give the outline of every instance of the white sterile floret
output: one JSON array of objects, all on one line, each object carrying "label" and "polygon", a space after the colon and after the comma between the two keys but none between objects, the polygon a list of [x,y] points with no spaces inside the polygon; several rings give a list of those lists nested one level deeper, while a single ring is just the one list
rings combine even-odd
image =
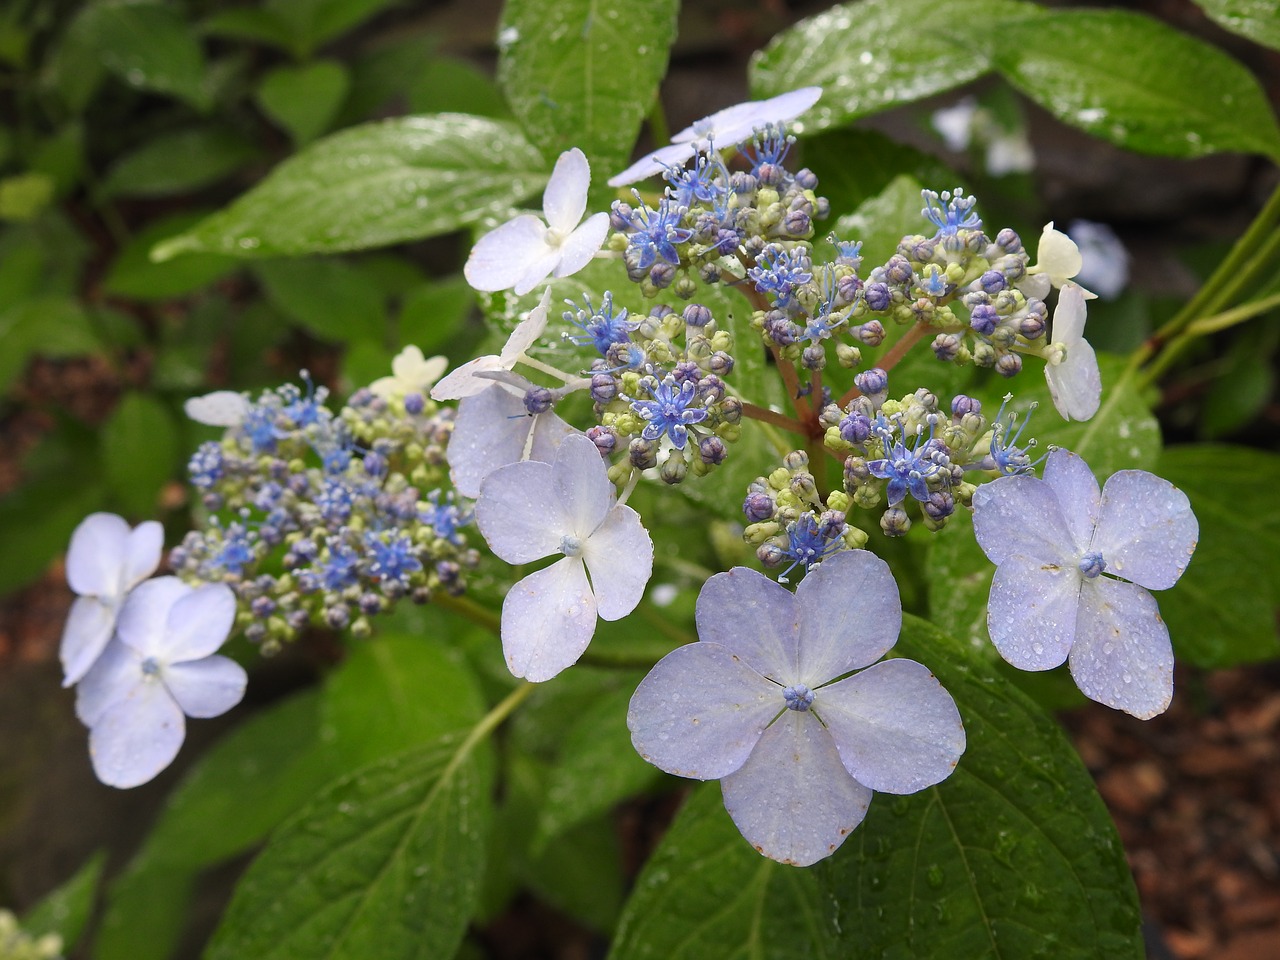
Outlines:
[{"label": "white sterile floret", "polygon": [[466,362],[451,372],[437,383],[431,392],[431,397],[437,401],[456,400],[475,395],[491,387],[495,381],[476,375],[487,372],[512,370],[530,347],[538,341],[545,331],[547,325],[551,298],[551,288],[547,287],[538,305],[515,327],[499,355],[485,355]]},{"label": "white sterile floret", "polygon": [[1168,632],[1149,590],[1168,589],[1179,579],[1197,544],[1198,524],[1186,495],[1167,481],[1142,470],[1125,470],[1112,474],[1101,491],[1087,464],[1074,453],[1059,448],[1049,454],[1042,479],[1024,475],[999,478],[978,488],[973,497],[975,536],[990,560],[997,565],[988,606],[988,627],[993,642],[1005,660],[1021,670],[1049,670],[1067,660],[1072,677],[1087,697],[1145,720],[1164,711],[1172,698],[1173,655]]},{"label": "white sterile floret", "polygon": [[207,718],[223,714],[242,700],[247,680],[244,669],[230,659],[216,655],[235,622],[236,604],[234,593],[223,583],[194,588],[171,576],[149,580],[131,593],[120,612],[115,635],[100,658],[79,684],[76,708],[78,718],[90,729],[90,753],[95,773],[103,783],[124,789],[148,782],[173,761],[185,737],[185,716]]},{"label": "white sterile floret", "polygon": [[699,641],[677,648],[657,664],[632,695],[627,723],[640,756],[671,774],[703,780],[720,779],[726,808],[743,836],[763,855],[786,864],[809,865],[833,853],[865,816],[874,791],[903,794],[916,792],[949,777],[967,743],[956,702],[924,665],[908,659],[879,660],[896,643],[902,620],[900,595],[887,564],[867,551],[853,550],[837,554],[810,569],[794,594],[757,571],[739,567],[706,580],[695,606]]},{"label": "white sterile floret", "polygon": [[252,405],[249,399],[241,393],[223,390],[187,399],[184,403],[184,411],[189,418],[201,424],[218,427],[235,427],[243,422]]},{"label": "white sterile floret", "polygon": [[513,675],[537,682],[550,679],[580,659],[595,632],[597,617],[613,621],[628,615],[639,602],[652,572],[653,544],[638,515],[632,508],[616,503],[606,464],[594,443],[582,435],[564,438],[552,463],[524,461],[497,468],[484,480],[475,509],[476,522],[493,552],[507,563],[522,564],[559,554],[559,561],[520,580],[505,596],[501,619],[501,636],[507,664]]},{"label": "white sterile floret", "polygon": [[550,275],[560,278],[570,276],[584,268],[603,244],[609,228],[609,215],[600,211],[583,222],[590,180],[589,163],[581,150],[574,148],[560,154],[543,196],[544,220],[532,214],[521,214],[482,237],[473,248],[464,269],[464,276],[473,288],[483,291],[513,290],[518,296],[527,293]]},{"label": "white sterile floret", "polygon": [[1056,229],[1052,220],[1043,229],[1036,253],[1036,263],[1027,268],[1027,273],[1015,284],[1026,296],[1044,300],[1052,288],[1060,288],[1081,271],[1083,260],[1077,244],[1066,234]]},{"label": "white sterile floret", "polygon": [[65,673],[64,688],[79,681],[98,659],[111,638],[120,609],[131,590],[153,573],[159,564],[163,545],[163,527],[156,521],[147,521],[132,529],[122,517],[108,513],[94,513],[84,519],[73,532],[66,560],[66,577],[69,585],[78,596],[71,608],[61,639],[60,656]]},{"label": "white sterile floret", "polygon": [[1064,419],[1084,421],[1093,417],[1099,408],[1101,392],[1101,377],[1095,350],[1083,337],[1086,315],[1086,300],[1095,296],[1073,282],[1068,281],[1063,284],[1053,316],[1050,338],[1053,345],[1061,347],[1046,361],[1045,372],[1051,396],[1056,409]]},{"label": "white sterile floret", "polygon": [[369,389],[376,395],[388,401],[398,397],[402,398],[414,393],[425,395],[445,371],[448,361],[443,355],[426,358],[420,348],[415,345],[408,345],[392,360],[392,376],[377,379],[369,385]]},{"label": "white sterile floret", "polygon": [[673,136],[671,144],[653,151],[608,181],[609,186],[622,186],[661,174],[670,166],[681,166],[698,153],[712,146],[724,148],[746,141],[754,132],[771,124],[785,123],[799,116],[815,104],[822,95],[822,87],[810,86],[791,91],[768,99],[737,104],[700,119]]}]

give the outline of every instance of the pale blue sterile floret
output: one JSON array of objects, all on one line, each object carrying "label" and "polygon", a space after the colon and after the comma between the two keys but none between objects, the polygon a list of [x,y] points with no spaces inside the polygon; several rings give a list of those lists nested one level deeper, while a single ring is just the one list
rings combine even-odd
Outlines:
[{"label": "pale blue sterile floret", "polygon": [[615,308],[611,291],[605,291],[600,308],[596,310],[587,294],[582,295],[583,305],[580,309],[571,301],[565,300],[566,304],[576,309],[562,313],[564,319],[583,331],[583,335],[570,335],[565,338],[576,344],[591,343],[603,357],[613,345],[630,343],[630,334],[639,327],[639,321],[629,319],[627,307]]},{"label": "pale blue sterile floret", "polygon": [[656,210],[650,210],[636,193],[638,204],[632,221],[636,224],[636,232],[629,237],[629,249],[636,251],[632,256],[636,268],[642,270],[648,269],[659,259],[673,265],[678,265],[681,257],[675,245],[688,242],[693,235],[693,229],[681,227],[680,222],[685,210],[665,197],[660,199]]},{"label": "pale blue sterile floret", "polygon": [[141,584],[128,596],[121,610],[114,637],[77,688],[76,715],[90,730],[90,754],[96,776],[105,784],[126,789],[149,781],[172,762],[185,738],[185,717],[208,718],[227,712],[242,699],[247,681],[245,671],[235,662],[216,653],[226,639],[235,621],[236,599],[230,588],[220,583],[194,588],[173,577],[158,577]]},{"label": "pale blue sterile floret", "polygon": [[960,229],[980,229],[982,225],[981,218],[973,211],[977,201],[976,197],[964,195],[962,189],[957,187],[954,191],[942,191],[922,190],[922,196],[927,206],[920,213],[938,228],[933,240],[951,237],[955,237]]},{"label": "pale blue sterile floret", "polygon": [[947,778],[965,749],[965,734],[955,702],[924,665],[905,659],[878,660],[896,643],[902,619],[899,591],[885,562],[863,550],[841,552],[813,568],[794,594],[756,571],[739,567],[706,580],[695,607],[699,641],[676,649],[657,664],[632,696],[627,721],[640,756],[671,774],[703,780],[720,779],[726,808],[744,837],[763,855],[787,864],[809,865],[830,855],[864,818],[874,790],[908,795]]},{"label": "pale blue sterile floret", "polygon": [[774,247],[767,249],[757,258],[756,265],[746,272],[759,292],[771,295],[776,305],[784,308],[791,302],[793,290],[812,279],[812,262],[804,249],[787,250]]},{"label": "pale blue sterile floret", "polygon": [[867,468],[873,476],[889,481],[886,492],[889,505],[896,506],[909,494],[919,502],[929,502],[931,495],[929,481],[939,477],[949,476],[949,461],[944,444],[934,439],[932,427],[927,438],[922,430],[916,437],[913,446],[909,448],[884,417],[878,417],[873,430],[884,446],[885,458],[867,461]]},{"label": "pale blue sterile floret", "polygon": [[1101,490],[1084,460],[1069,451],[1057,449],[1048,454],[1043,480],[1028,475],[1002,477],[980,487],[973,496],[975,537],[997,567],[988,604],[988,627],[993,642],[1006,661],[1023,670],[1048,670],[1067,660],[1072,677],[1087,697],[1146,720],[1164,711],[1171,701],[1173,657],[1168,631],[1148,590],[1167,589],[1178,580],[1194,552],[1199,528],[1186,495],[1167,481],[1141,470],[1122,470],[1112,475]]},{"label": "pale blue sterile floret", "polygon": [[687,379],[678,383],[672,375],[668,375],[660,382],[652,377],[646,377],[643,381],[652,400],[631,400],[631,409],[647,422],[640,435],[647,440],[657,440],[666,435],[676,449],[683,450],[687,441],[687,426],[701,422],[707,418],[708,412],[705,407],[691,406],[697,398],[697,383]]}]

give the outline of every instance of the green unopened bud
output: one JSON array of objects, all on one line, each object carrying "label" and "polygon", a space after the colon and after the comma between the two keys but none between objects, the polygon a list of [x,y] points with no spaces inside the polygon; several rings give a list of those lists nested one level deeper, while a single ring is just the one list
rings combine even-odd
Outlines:
[{"label": "green unopened bud", "polygon": [[672,450],[662,464],[659,472],[663,481],[672,485],[677,484],[684,480],[688,472],[688,465],[681,451]]},{"label": "green unopened bud", "polygon": [[836,355],[837,361],[841,367],[848,369],[852,369],[860,365],[862,357],[861,350],[857,347],[844,343],[838,343],[836,349]]},{"label": "green unopened bud", "polygon": [[843,539],[847,546],[853,549],[861,549],[865,547],[869,540],[869,536],[867,532],[858,527],[848,524],[843,535]]},{"label": "green unopened bud", "polygon": [[781,533],[781,526],[774,519],[751,524],[747,526],[743,533],[743,538],[748,544],[757,545]]},{"label": "green unopened bud", "polygon": [[827,509],[840,512],[847,515],[851,508],[852,504],[852,500],[846,492],[838,490],[828,495],[827,500]]},{"label": "green unopened bud", "polygon": [[803,450],[796,450],[788,453],[783,459],[783,464],[786,469],[793,472],[806,470],[809,464],[809,458],[807,452]]}]

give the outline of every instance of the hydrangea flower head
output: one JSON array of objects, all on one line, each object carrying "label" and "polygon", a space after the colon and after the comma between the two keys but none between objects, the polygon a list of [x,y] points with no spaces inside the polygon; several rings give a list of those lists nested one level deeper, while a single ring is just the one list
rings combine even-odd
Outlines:
[{"label": "hydrangea flower head", "polygon": [[1066,353],[1050,357],[1045,367],[1046,378],[1055,407],[1064,419],[1085,421],[1093,417],[1099,408],[1101,393],[1101,376],[1095,351],[1082,335],[1086,320],[1086,300],[1094,295],[1068,280],[1062,287],[1053,316],[1051,339],[1054,344],[1060,344]]},{"label": "hydrangea flower head", "polygon": [[763,855],[788,864],[807,865],[829,856],[864,818],[873,792],[913,793],[947,778],[965,747],[964,730],[954,701],[923,664],[902,658],[877,662],[895,644],[901,625],[900,597],[888,565],[865,550],[838,553],[811,569],[794,594],[756,571],[739,567],[707,579],[696,604],[698,640],[666,655],[640,684],[631,701],[627,720],[635,747],[643,757],[671,774],[703,780],[720,779],[726,808],[745,838]]},{"label": "hydrangea flower head", "polygon": [[532,214],[521,214],[482,237],[473,248],[464,269],[464,276],[474,289],[485,291],[513,290],[518,295],[525,295],[550,275],[560,278],[570,276],[584,268],[604,242],[609,228],[609,215],[600,211],[583,222],[590,180],[590,165],[580,149],[573,148],[560,155],[543,194],[544,219]]},{"label": "hydrangea flower head", "polygon": [[545,331],[549,315],[551,291],[548,286],[537,306],[514,328],[499,355],[485,355],[464,363],[439,381],[431,391],[431,397],[437,401],[456,400],[476,395],[492,386],[494,381],[477,375],[486,372],[512,370],[527,350],[535,344]]},{"label": "hydrangea flower head", "polygon": [[990,637],[1004,659],[1021,670],[1048,670],[1066,661],[1076,683],[1087,697],[1145,720],[1163,712],[1171,701],[1173,657],[1168,631],[1148,590],[1167,589],[1177,581],[1189,561],[1197,541],[1198,525],[1186,495],[1167,481],[1141,470],[1123,470],[1112,475],[1101,490],[1086,463],[1077,455],[1059,448],[1048,455],[1043,480],[1030,476],[1006,476],[979,487],[973,497],[975,538],[997,567],[987,608]]},{"label": "hydrangea flower head", "polygon": [[427,359],[417,345],[408,345],[392,360],[392,376],[377,379],[369,385],[369,389],[377,396],[389,401],[397,397],[403,398],[411,394],[425,395],[441,376],[447,366],[447,359],[441,355]]},{"label": "hydrangea flower head", "polygon": [[681,165],[712,145],[730,146],[746,141],[757,130],[773,124],[785,123],[799,116],[815,104],[822,94],[822,87],[813,86],[797,89],[765,100],[744,102],[724,109],[698,120],[672,137],[672,143],[653,151],[608,181],[610,186],[622,186],[661,174],[669,167]]},{"label": "hydrangea flower head", "polygon": [[578,660],[594,635],[597,617],[615,621],[629,614],[639,602],[652,571],[653,545],[635,510],[614,502],[614,488],[607,475],[607,467],[594,442],[583,436],[569,436],[562,441],[551,464],[528,460],[507,465],[490,473],[483,483],[475,509],[477,524],[496,556],[513,565],[559,555],[559,561],[520,580],[504,598],[500,633],[508,666],[514,675],[536,682],[550,679]]},{"label": "hydrangea flower head", "polygon": [[132,590],[153,573],[159,564],[163,545],[163,527],[156,521],[147,521],[132,529],[122,517],[108,513],[94,513],[85,518],[74,531],[66,558],[67,582],[78,596],[71,608],[61,639],[60,656],[65,673],[64,688],[75,684],[88,672],[110,641],[121,607]]},{"label": "hydrangea flower head", "polygon": [[175,577],[157,577],[135,588],[121,609],[114,638],[78,687],[76,714],[90,730],[90,753],[95,773],[103,783],[125,789],[149,781],[173,761],[185,736],[185,716],[204,718],[222,715],[242,699],[247,679],[244,669],[230,659],[216,655],[235,622],[236,598],[229,587],[219,583],[193,588]]}]

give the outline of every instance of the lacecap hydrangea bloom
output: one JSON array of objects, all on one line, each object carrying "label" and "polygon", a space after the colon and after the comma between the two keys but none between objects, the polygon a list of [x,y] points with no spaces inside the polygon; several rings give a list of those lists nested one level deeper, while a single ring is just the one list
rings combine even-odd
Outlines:
[{"label": "lacecap hydrangea bloom", "polygon": [[896,643],[902,620],[899,592],[886,563],[864,550],[840,552],[812,568],[794,594],[756,571],[740,567],[707,579],[696,604],[697,642],[676,649],[661,660],[635,690],[627,717],[634,745],[641,756],[671,774],[703,780],[720,779],[727,810],[744,837],[763,855],[784,863],[806,866],[832,854],[865,816],[874,791],[908,795],[948,777],[965,748],[965,734],[955,702],[924,665],[905,658],[877,662]]},{"label": "lacecap hydrangea bloom", "polygon": [[72,606],[62,635],[60,655],[65,675],[64,686],[69,687],[79,681],[100,657],[112,636],[121,607],[132,590],[153,573],[159,564],[163,545],[163,527],[156,521],[147,521],[132,529],[122,517],[108,513],[94,513],[85,518],[74,531],[66,558],[66,578],[73,591],[79,595]]},{"label": "lacecap hydrangea bloom", "polygon": [[595,632],[597,617],[618,621],[637,606],[652,572],[653,545],[636,511],[615,501],[613,484],[607,478],[607,466],[595,444],[584,436],[572,435],[562,440],[551,463],[527,460],[500,467],[485,477],[475,509],[478,527],[496,556],[509,563],[519,564],[559,555],[559,561],[518,581],[504,599],[501,618],[501,637],[507,663],[513,675],[533,681],[549,680],[580,658]]},{"label": "lacecap hydrangea bloom", "polygon": [[1142,470],[1122,470],[1112,475],[1101,490],[1087,464],[1077,455],[1059,448],[1048,455],[1043,478],[1010,475],[981,486],[973,496],[975,535],[988,558],[997,564],[988,606],[989,636],[1005,660],[1020,669],[1040,671],[1068,662],[1072,677],[1086,697],[1146,720],[1166,710],[1172,697],[1173,655],[1168,630],[1149,591],[1169,588],[1179,579],[1197,545],[1198,525],[1186,495],[1167,481]]},{"label": "lacecap hydrangea bloom", "polygon": [[601,247],[609,230],[609,215],[600,211],[583,221],[590,181],[590,165],[580,149],[573,148],[560,155],[543,194],[544,219],[532,214],[523,214],[503,224],[480,239],[472,250],[464,269],[464,276],[473,288],[483,291],[513,290],[518,295],[525,295],[549,276],[568,277],[581,270]]},{"label": "lacecap hydrangea bloom", "polygon": [[95,773],[103,783],[124,789],[148,782],[173,761],[185,737],[185,716],[207,718],[223,714],[242,700],[248,678],[237,663],[216,653],[226,639],[235,621],[236,601],[232,589],[220,583],[193,588],[175,577],[160,577],[146,581],[131,592],[121,609],[114,636],[77,688],[76,714],[90,730],[90,753]]}]

